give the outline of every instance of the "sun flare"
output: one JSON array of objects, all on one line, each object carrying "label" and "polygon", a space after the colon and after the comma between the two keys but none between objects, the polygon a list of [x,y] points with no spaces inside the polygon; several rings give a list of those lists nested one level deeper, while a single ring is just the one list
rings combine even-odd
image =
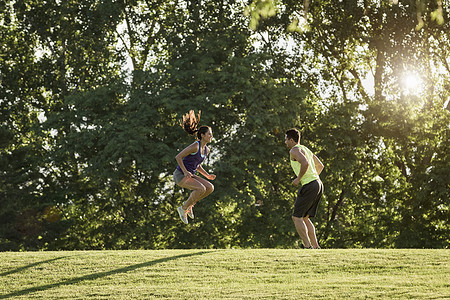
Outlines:
[{"label": "sun flare", "polygon": [[423,85],[422,78],[416,73],[412,72],[408,72],[402,77],[401,84],[403,91],[407,94],[412,94],[416,95],[420,93],[422,89],[422,83]]}]

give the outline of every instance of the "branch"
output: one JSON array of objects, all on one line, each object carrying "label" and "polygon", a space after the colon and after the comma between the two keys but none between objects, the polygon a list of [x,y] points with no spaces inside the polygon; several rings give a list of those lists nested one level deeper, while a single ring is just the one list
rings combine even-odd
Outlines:
[{"label": "branch", "polygon": [[[327,62],[330,67],[331,72],[333,76],[338,83],[340,88],[341,88],[343,96],[344,99],[347,100],[347,95],[342,77],[343,76],[340,76],[335,72],[330,60],[330,57],[332,57],[338,61],[339,61],[339,58],[336,51],[331,50],[331,47],[326,43],[326,39],[323,39],[322,47],[323,45],[322,52]],[[322,34],[320,31],[319,34],[322,38]]]},{"label": "branch", "polygon": [[[141,61],[142,67],[145,66],[145,63],[148,57],[148,55],[150,51],[150,45],[154,43],[155,39],[155,36],[153,36],[150,34],[149,34],[144,46],[144,50],[141,56]],[[158,19],[156,18],[154,19],[153,19],[149,32],[152,33]],[[156,35],[161,31],[161,27],[160,25],[160,30],[154,35]]]},{"label": "branch", "polygon": [[[450,74],[450,67],[448,61],[447,62],[448,55],[445,55],[448,53],[444,53],[440,55],[437,56],[442,60],[442,61],[448,73],[449,72]],[[440,49],[445,49],[444,45],[442,45],[442,41],[440,39],[439,41]],[[447,46],[446,44],[445,46]]]},{"label": "branch", "polygon": [[[162,30],[162,26],[160,26],[160,28],[158,32],[154,35],[149,34],[144,46],[144,50],[141,56],[141,62],[142,66],[144,66],[147,58],[150,51],[150,45],[154,43],[155,39],[155,35],[160,34],[158,33]],[[153,18],[149,31],[149,33],[153,33],[154,27],[155,29],[156,24],[159,19],[160,18],[157,17]],[[145,1],[149,9],[150,7],[151,9],[151,4],[149,0],[147,0]]]},{"label": "branch", "polygon": [[346,190],[342,189],[338,200],[332,209],[331,217],[328,220],[327,218],[327,223],[324,231],[323,232],[323,236],[322,238],[322,233],[321,231],[321,235],[319,238],[319,240],[327,240],[327,239],[329,235],[329,228],[330,228],[332,223],[335,219],[339,208],[342,204],[345,198],[345,191]]},{"label": "branch", "polygon": [[363,88],[362,82],[360,78],[358,73],[357,72],[354,68],[350,69],[349,70],[349,71],[357,81],[357,84],[359,92],[361,93],[364,99],[368,102],[370,99],[367,93],[366,92],[364,86]]},{"label": "branch", "polygon": [[115,31],[119,37],[119,38],[122,42],[123,43],[125,48],[127,52],[130,56],[131,58],[131,55],[132,57],[131,52],[125,41],[120,33],[118,32],[117,27],[116,27]]},{"label": "branch", "polygon": [[385,59],[380,43],[376,43],[377,54],[376,61],[374,80],[375,98],[376,99],[381,99],[382,93],[382,74],[384,73]]},{"label": "branch", "polygon": [[126,6],[124,10],[125,15],[125,19],[127,27],[129,37],[130,41],[130,46],[128,50],[129,54],[133,64],[133,68],[136,69],[137,69],[137,64],[133,51],[135,43],[134,38],[133,32],[127,11]]}]

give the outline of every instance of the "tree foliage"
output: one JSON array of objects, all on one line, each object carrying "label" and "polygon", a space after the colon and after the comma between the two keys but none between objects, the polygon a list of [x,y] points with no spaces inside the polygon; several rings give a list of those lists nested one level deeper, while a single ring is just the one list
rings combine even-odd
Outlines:
[{"label": "tree foliage", "polygon": [[[42,249],[127,249],[265,247],[295,247],[298,238],[290,217],[296,192],[292,184],[288,153],[284,143],[284,131],[294,126],[302,129],[302,142],[315,152],[325,164],[323,175],[325,193],[316,222],[320,243],[325,247],[448,247],[449,186],[446,177],[450,170],[448,155],[449,111],[443,107],[450,97],[449,84],[450,74],[448,4],[431,1],[304,1],[253,1],[250,6],[240,1],[83,1],[0,1],[0,97],[1,121],[0,250]],[[192,141],[177,124],[181,116],[191,109],[203,111],[201,123],[212,127],[214,138],[205,168],[216,175],[214,192],[195,206],[196,219],[186,226],[178,220],[175,208],[190,194],[173,184],[171,176],[176,166],[175,155]],[[401,84],[405,75],[416,72],[422,79],[422,89],[414,92]]]}]

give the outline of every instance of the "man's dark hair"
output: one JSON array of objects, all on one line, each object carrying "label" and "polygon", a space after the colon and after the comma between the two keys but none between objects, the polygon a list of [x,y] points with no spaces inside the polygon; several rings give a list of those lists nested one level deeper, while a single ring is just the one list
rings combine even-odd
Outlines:
[{"label": "man's dark hair", "polygon": [[301,135],[299,131],[295,128],[292,128],[286,131],[286,136],[288,139],[292,139],[298,143],[300,140]]}]

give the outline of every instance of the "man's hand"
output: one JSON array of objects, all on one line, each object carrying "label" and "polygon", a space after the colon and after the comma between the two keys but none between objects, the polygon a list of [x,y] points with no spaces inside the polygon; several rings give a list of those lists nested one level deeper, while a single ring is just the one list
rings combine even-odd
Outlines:
[{"label": "man's hand", "polygon": [[294,186],[298,186],[300,183],[300,177],[299,179],[298,177],[294,179],[292,183]]}]

